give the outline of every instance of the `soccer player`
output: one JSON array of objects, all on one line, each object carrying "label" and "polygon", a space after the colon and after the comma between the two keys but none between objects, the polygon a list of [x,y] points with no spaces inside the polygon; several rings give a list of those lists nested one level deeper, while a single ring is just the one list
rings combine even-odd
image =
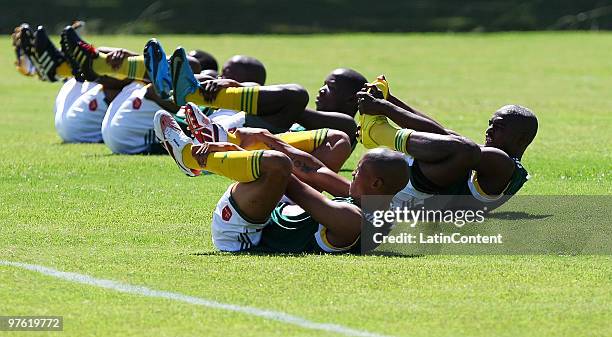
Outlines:
[{"label": "soccer player", "polygon": [[[352,138],[356,131],[356,124],[351,116],[336,112],[322,111],[314,111],[306,109],[309,97],[305,89],[297,84],[245,87],[236,82],[225,82],[221,80],[207,81],[201,85],[192,73],[186,68],[186,54],[182,48],[178,48],[171,57],[171,73],[153,57],[147,59],[147,68],[151,69],[153,82],[157,90],[168,90],[161,97],[169,96],[171,88],[176,105],[181,105],[188,101],[201,105],[217,108],[222,108],[246,112],[246,116],[259,116],[278,128],[275,132],[288,130],[296,121],[308,129],[327,127],[343,131]],[[365,78],[354,71],[346,69],[340,69],[332,73],[319,93],[320,107],[325,107],[333,105],[342,109],[356,110],[356,90],[365,83]],[[149,43],[146,48],[148,56],[161,54],[163,50],[158,43]],[[167,78],[173,82],[170,86],[166,85]],[[353,89],[339,89],[348,87]]]},{"label": "soccer player", "polygon": [[[203,169],[225,176],[238,182],[231,185],[220,199],[214,212],[212,225],[213,243],[219,250],[233,252],[249,250],[257,247],[267,251],[282,252],[325,252],[334,253],[358,250],[363,214],[360,206],[362,195],[393,195],[407,183],[408,169],[401,154],[387,150],[379,149],[366,153],[361,159],[351,182],[333,172],[315,157],[290,145],[266,131],[242,135],[241,145],[264,143],[270,150],[246,150],[234,144],[213,142],[196,145],[183,132],[169,113],[160,110],[155,116],[155,127],[156,133],[181,170],[188,175]],[[284,195],[291,199],[296,205],[280,202]],[[330,200],[319,192],[325,191],[335,196],[334,200]],[[188,103],[184,109],[198,109],[194,104]]]},{"label": "soccer player", "polygon": [[89,143],[102,142],[101,126],[107,107],[125,83],[111,78],[100,78],[97,82],[84,81],[80,73],[73,72],[65,55],[56,48],[50,40],[43,26],[39,26],[34,32],[27,24],[22,24],[16,28],[13,34],[13,42],[18,58],[17,66],[21,73],[28,75],[38,74],[40,80],[52,82],[65,81],[56,98],[55,107],[55,126],[59,136],[66,143],[82,142]]},{"label": "soccer player", "polygon": [[[310,153],[324,163],[326,167],[330,169],[334,172],[338,172],[351,153],[351,145],[348,136],[343,132],[336,130],[325,128],[323,129],[298,131],[294,132],[287,132],[274,135],[279,139],[288,144],[303,151]],[[238,128],[231,131],[209,118],[199,109],[183,109],[188,125],[188,129],[195,140],[200,143],[213,142],[228,142],[248,150],[258,150],[271,149],[266,143],[259,142],[252,143],[248,137],[243,137],[253,132],[247,130],[258,130],[253,128]]]},{"label": "soccer player", "polygon": [[[89,78],[99,80],[107,75],[129,82],[118,93],[113,101],[108,107],[101,123],[101,135],[104,142],[114,154],[157,154],[166,153],[155,137],[152,123],[155,112],[161,109],[173,109],[165,101],[161,99],[147,82],[149,81],[147,72],[144,66],[144,57],[132,52],[122,49],[114,50],[110,53],[103,53],[101,49],[83,43],[72,27],[67,27],[62,34],[62,46],[75,71],[83,73]],[[188,63],[193,72],[200,72],[201,64],[193,58],[189,58]],[[97,57],[93,58],[88,54],[76,53],[82,51],[74,46],[79,43]]]},{"label": "soccer player", "polygon": [[[489,121],[489,126],[485,132],[485,144],[480,146],[446,128],[427,115],[416,110],[389,94],[388,85],[384,77],[379,77],[376,83],[358,94],[360,111],[361,141],[367,148],[386,146],[398,151],[412,155],[418,159],[413,160],[412,170],[421,176],[422,183],[415,187],[417,191],[433,194],[459,195],[471,195],[476,202],[472,205],[487,205],[488,211],[498,207],[519,191],[530,176],[520,161],[525,151],[536,136],[538,125],[537,117],[527,108],[517,105],[506,105],[497,110]],[[442,140],[437,147],[429,146],[427,153],[418,154],[411,144],[416,143],[428,144],[424,139],[433,137]],[[376,91],[379,86],[382,90],[382,97],[375,97],[371,92]],[[387,118],[393,121],[403,129],[399,129],[389,124]],[[458,197],[453,200],[460,206],[464,202]],[[417,182],[411,179],[413,185]]]}]

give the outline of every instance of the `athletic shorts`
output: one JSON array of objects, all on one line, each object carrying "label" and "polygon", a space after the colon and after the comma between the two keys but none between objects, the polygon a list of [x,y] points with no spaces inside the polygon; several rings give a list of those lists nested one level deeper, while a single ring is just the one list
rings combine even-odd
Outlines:
[{"label": "athletic shorts", "polygon": [[55,126],[59,136],[65,143],[97,143],[102,142],[101,125],[108,106],[105,101],[105,95],[100,84],[93,82],[80,82],[72,78],[64,83],[56,98],[55,107]]},{"label": "athletic shorts", "polygon": [[153,125],[153,118],[156,112],[162,108],[152,101],[144,97],[147,90],[141,82],[132,82],[123,88],[121,92],[117,95],[108,108],[102,124],[102,135],[104,142],[113,153],[124,154],[133,154],[148,153],[152,151],[152,148],[158,148],[159,143],[155,136]]},{"label": "athletic shorts", "polygon": [[282,209],[287,203],[281,202],[273,212],[274,216],[265,222],[261,223],[254,222],[243,215],[231,196],[232,184],[223,195],[219,201],[213,214],[212,229],[213,242],[216,248],[222,251],[236,252],[243,251],[273,253],[340,253],[349,251],[354,248],[358,241],[347,247],[336,247],[328,242],[326,234],[327,228],[317,223],[306,213],[293,216],[282,216]]},{"label": "athletic shorts", "polygon": [[249,249],[254,246],[258,245],[261,239],[262,230],[266,223],[257,223],[250,220],[241,213],[231,195],[231,190],[235,184],[231,184],[218,202],[213,214],[212,227],[212,235],[213,243],[217,249],[224,251],[235,252]]}]

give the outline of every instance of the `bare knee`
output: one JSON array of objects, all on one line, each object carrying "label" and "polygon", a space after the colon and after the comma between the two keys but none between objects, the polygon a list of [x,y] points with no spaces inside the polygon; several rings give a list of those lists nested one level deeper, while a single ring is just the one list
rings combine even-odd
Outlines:
[{"label": "bare knee", "polygon": [[268,178],[281,180],[286,181],[290,177],[292,169],[292,162],[290,158],[286,155],[281,152],[273,150],[266,150],[263,155],[261,163],[261,169],[262,175],[267,175]]},{"label": "bare knee", "polygon": [[286,84],[288,85],[283,85],[283,89],[286,95],[290,98],[293,103],[299,106],[303,106],[305,107],[308,103],[309,99],[309,95],[306,89],[300,85],[296,84]]},{"label": "bare knee", "polygon": [[351,141],[349,136],[345,132],[336,130],[330,129],[327,134],[327,141],[331,146],[334,152],[334,156],[338,158],[340,162],[340,166],[336,169],[340,169],[342,165],[350,155],[352,151]]}]

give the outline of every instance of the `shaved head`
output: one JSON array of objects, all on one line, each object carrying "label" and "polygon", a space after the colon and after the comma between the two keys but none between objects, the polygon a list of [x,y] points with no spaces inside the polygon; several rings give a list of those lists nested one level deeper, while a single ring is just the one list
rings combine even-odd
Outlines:
[{"label": "shaved head", "polygon": [[486,140],[485,145],[498,148],[502,150],[512,157],[520,159],[526,149],[531,143],[537,134],[538,126],[538,121],[534,113],[528,108],[518,105],[505,105],[496,111],[489,122],[489,127],[486,132]]},{"label": "shaved head", "polygon": [[202,50],[193,50],[188,53],[188,55],[196,59],[200,65],[202,71],[207,70],[214,70],[216,73],[218,70],[218,65],[217,61],[211,54],[206,52]]},{"label": "shaved head", "polygon": [[315,102],[319,111],[331,111],[344,113],[350,116],[354,116],[357,111],[357,104],[356,93],[363,87],[367,80],[363,75],[353,69],[343,68],[339,68],[332,71],[325,79],[323,87],[320,88]]},{"label": "shaved head", "polygon": [[266,70],[262,62],[255,58],[249,56],[239,55],[235,55],[228,60],[224,65],[222,71],[222,77],[235,80],[239,82],[253,82],[261,85],[265,85],[266,75]]},{"label": "shaved head", "polygon": [[357,167],[353,173],[353,180],[349,189],[349,193],[352,198],[359,199],[365,195],[395,195],[400,191],[408,184],[409,176],[409,168],[403,154],[384,148],[377,148],[369,151],[364,154],[359,162]]},{"label": "shaved head", "polygon": [[363,75],[356,71],[352,69],[344,68],[339,68],[332,71],[330,75],[334,76],[341,84],[341,85],[345,87],[347,91],[352,92],[358,92],[363,86],[367,81],[367,80]]},{"label": "shaved head", "polygon": [[399,192],[407,185],[409,178],[409,169],[403,154],[398,152],[383,148],[369,150],[363,157],[364,162],[372,171],[372,173],[382,180],[381,190],[382,194],[393,195]]}]

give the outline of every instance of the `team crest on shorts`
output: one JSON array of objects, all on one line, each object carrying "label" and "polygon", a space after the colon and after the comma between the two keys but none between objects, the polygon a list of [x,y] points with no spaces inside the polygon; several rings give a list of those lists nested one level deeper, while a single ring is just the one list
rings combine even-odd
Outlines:
[{"label": "team crest on shorts", "polygon": [[222,210],[222,218],[224,221],[228,221],[230,220],[232,216],[232,212],[229,206],[230,205],[226,205]]},{"label": "team crest on shorts", "polygon": [[140,108],[142,104],[142,100],[139,98],[135,98],[133,101],[133,109],[137,109],[136,110]]},{"label": "team crest on shorts", "polygon": [[94,100],[90,101],[89,105],[89,109],[90,111],[94,111],[96,110],[98,106],[97,101],[95,98]]}]

